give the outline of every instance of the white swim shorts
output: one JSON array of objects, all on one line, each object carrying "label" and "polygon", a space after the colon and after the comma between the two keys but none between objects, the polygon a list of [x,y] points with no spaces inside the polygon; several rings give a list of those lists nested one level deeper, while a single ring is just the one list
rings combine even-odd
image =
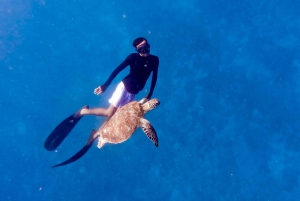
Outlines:
[{"label": "white swim shorts", "polygon": [[132,94],[126,91],[125,87],[123,83],[124,82],[120,82],[116,88],[116,89],[113,94],[111,98],[109,99],[109,103],[115,105],[113,106],[117,107],[117,108],[122,106],[134,100],[135,96],[135,94]]}]

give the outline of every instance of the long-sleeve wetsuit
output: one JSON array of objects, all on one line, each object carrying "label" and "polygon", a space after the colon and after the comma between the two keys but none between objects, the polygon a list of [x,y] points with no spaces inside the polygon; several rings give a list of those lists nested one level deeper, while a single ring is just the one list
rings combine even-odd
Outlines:
[{"label": "long-sleeve wetsuit", "polygon": [[130,73],[122,80],[124,84],[126,89],[128,93],[136,94],[143,89],[152,71],[152,76],[151,87],[149,92],[146,97],[147,99],[151,99],[156,83],[157,79],[158,72],[159,58],[156,56],[150,54],[146,57],[143,57],[138,54],[140,53],[132,53],[114,70],[108,79],[102,87],[104,87],[104,90],[109,86],[114,78],[123,70],[129,65],[130,67]]}]

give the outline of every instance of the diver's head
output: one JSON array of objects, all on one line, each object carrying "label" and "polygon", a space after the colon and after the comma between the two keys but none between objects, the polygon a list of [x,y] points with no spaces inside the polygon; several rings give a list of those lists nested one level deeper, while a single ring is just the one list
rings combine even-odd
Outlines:
[{"label": "diver's head", "polygon": [[145,57],[149,55],[150,51],[150,45],[147,40],[146,38],[140,37],[138,38],[137,38],[133,41],[133,45],[136,49],[136,50],[140,55]]}]

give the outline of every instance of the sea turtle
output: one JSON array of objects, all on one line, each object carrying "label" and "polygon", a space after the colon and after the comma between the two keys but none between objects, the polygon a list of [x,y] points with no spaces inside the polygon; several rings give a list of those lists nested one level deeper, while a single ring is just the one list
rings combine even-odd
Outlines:
[{"label": "sea turtle", "polygon": [[150,140],[154,143],[157,148],[158,146],[158,140],[156,132],[148,120],[145,119],[144,116],[147,112],[153,109],[161,103],[157,99],[152,99],[141,105],[141,102],[133,101],[118,109],[114,115],[101,126],[99,130],[96,132],[94,137],[98,136],[99,141],[98,142],[98,148],[102,148],[105,143],[111,143],[115,144],[124,142],[136,131],[138,127],[141,127],[144,132]]},{"label": "sea turtle", "polygon": [[89,149],[92,145],[95,140],[99,138],[98,144],[98,148],[102,148],[106,143],[111,143],[116,144],[121,143],[127,140],[136,131],[138,127],[141,127],[144,132],[147,136],[154,144],[158,148],[158,140],[157,135],[155,130],[148,120],[145,119],[144,116],[147,112],[153,109],[160,104],[159,100],[155,98],[148,101],[144,103],[135,101],[133,101],[117,109],[117,110],[113,116],[105,121],[98,131],[92,130],[91,134],[85,146],[78,152],[73,156],[64,162],[52,167],[56,167],[68,164],[73,162],[77,160],[83,156]]}]

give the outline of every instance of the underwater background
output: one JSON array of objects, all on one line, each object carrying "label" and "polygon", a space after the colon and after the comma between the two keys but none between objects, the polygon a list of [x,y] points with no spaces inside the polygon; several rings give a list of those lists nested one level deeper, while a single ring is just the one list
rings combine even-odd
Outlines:
[{"label": "underwater background", "polygon": [[[300,200],[300,137],[299,133],[300,91],[300,2],[293,0],[216,1],[180,0],[127,1],[55,0],[0,0],[0,136],[0,173],[1,201],[35,200],[40,201],[71,201],[94,200],[108,201],[159,200],[175,201],[180,200],[235,201],[260,200],[269,201]],[[126,142],[116,145],[105,145],[101,150],[94,144],[86,155],[76,162],[66,166],[55,168],[50,167],[66,160],[84,146],[92,129],[97,129],[104,121],[103,117],[85,116],[55,152],[49,152],[44,149],[44,141],[58,123],[87,103],[91,107],[109,107],[108,101],[118,83],[129,73],[129,67],[120,73],[105,92],[98,96],[93,94],[94,89],[105,82],[112,71],[131,53],[135,51],[131,44],[134,38],[146,37],[151,45],[151,53],[160,57],[158,80],[153,96],[161,101],[161,105],[145,115],[158,133],[159,145],[157,149],[140,129]],[[136,98],[141,100],[150,90],[151,77],[146,86]]]}]

